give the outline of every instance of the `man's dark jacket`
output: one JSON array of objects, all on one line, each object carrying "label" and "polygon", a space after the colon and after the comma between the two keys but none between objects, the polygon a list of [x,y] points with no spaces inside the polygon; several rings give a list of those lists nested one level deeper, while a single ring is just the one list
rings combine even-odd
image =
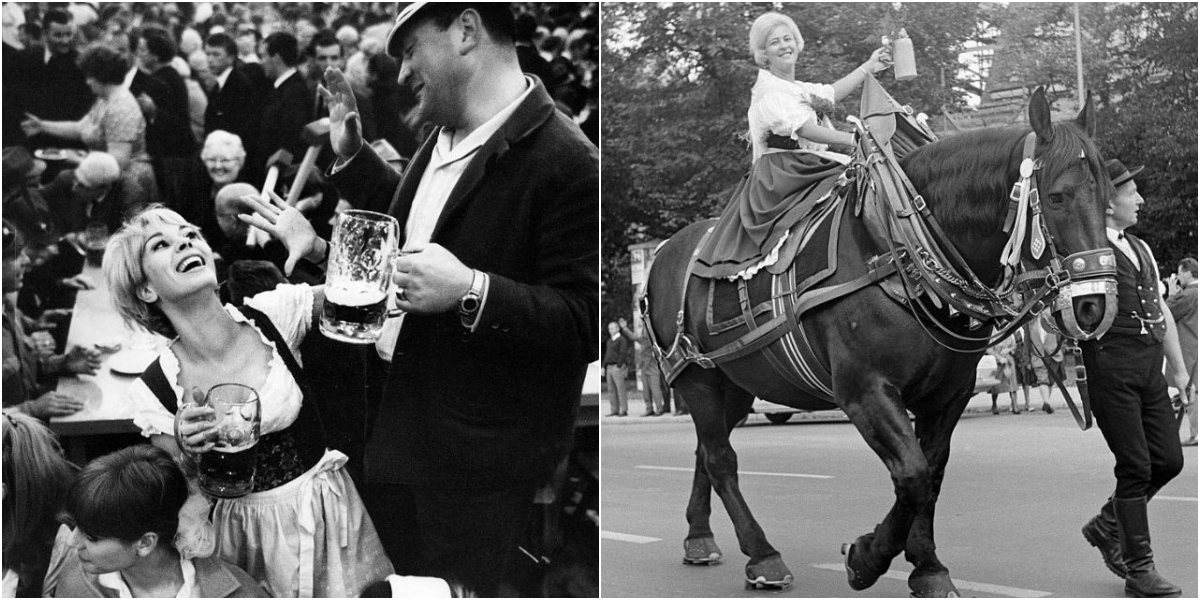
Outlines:
[{"label": "man's dark jacket", "polygon": [[[277,88],[272,88],[267,95],[261,117],[261,125],[257,150],[264,161],[281,148],[292,153],[294,164],[299,164],[307,147],[300,136],[304,126],[311,121],[313,100],[301,72],[297,71],[291,75]],[[265,173],[266,169],[264,164],[248,164],[252,172]]]},{"label": "man's dark jacket", "polygon": [[210,94],[205,114],[205,135],[217,130],[222,130],[239,136],[247,154],[246,165],[266,159],[265,155],[260,159],[255,147],[258,142],[259,132],[259,123],[262,111],[262,101],[256,86],[245,72],[237,68],[232,68],[224,86],[219,88],[215,87]]},{"label": "man's dark jacket", "polygon": [[[540,82],[502,127],[474,154],[435,224],[431,241],[446,248],[467,266],[490,274],[490,289],[476,332],[467,333],[456,310],[436,315],[408,314],[396,344],[389,378],[366,454],[367,481],[456,488],[517,486],[544,481],[555,463],[569,450],[587,364],[598,357],[598,153],[572,122],[559,112]],[[404,225],[438,137],[435,130],[418,152],[402,180],[367,146],[331,181],[357,207],[387,211]]]}]

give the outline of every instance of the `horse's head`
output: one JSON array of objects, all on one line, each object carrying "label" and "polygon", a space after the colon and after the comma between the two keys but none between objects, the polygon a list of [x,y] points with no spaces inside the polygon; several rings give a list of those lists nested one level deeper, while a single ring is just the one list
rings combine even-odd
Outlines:
[{"label": "horse's head", "polygon": [[1051,323],[1068,337],[1084,340],[1097,338],[1109,329],[1116,312],[1115,258],[1107,242],[1105,227],[1105,209],[1116,191],[1105,171],[1102,158],[1091,138],[1095,132],[1094,113],[1090,97],[1074,122],[1051,123],[1050,108],[1040,86],[1034,93],[1028,110],[1034,139],[1032,151],[1037,193],[1029,198],[1029,243],[1022,248],[1022,260],[1026,267],[1049,270],[1046,282],[1057,287],[1058,295],[1048,309]]}]

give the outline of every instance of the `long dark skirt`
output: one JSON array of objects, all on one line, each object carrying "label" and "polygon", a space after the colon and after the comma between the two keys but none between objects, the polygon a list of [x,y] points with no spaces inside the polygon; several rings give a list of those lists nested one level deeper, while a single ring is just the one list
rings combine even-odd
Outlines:
[{"label": "long dark skirt", "polygon": [[804,152],[780,152],[763,155],[752,167],[750,172],[739,185],[699,257],[694,272],[703,277],[731,277],[761,262],[776,246],[790,228],[812,212],[813,207],[831,190],[845,167],[836,161]]}]

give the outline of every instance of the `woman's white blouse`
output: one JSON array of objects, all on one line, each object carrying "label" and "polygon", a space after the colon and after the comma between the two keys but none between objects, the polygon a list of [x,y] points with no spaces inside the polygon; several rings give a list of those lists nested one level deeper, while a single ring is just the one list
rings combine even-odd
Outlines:
[{"label": "woman's white blouse", "polygon": [[[313,290],[307,285],[281,284],[275,289],[246,300],[246,304],[265,314],[277,328],[297,360],[301,362],[298,347],[308,333],[313,316]],[[275,346],[260,330],[260,339],[273,350],[267,377],[259,393],[262,416],[261,433],[266,434],[284,429],[293,423],[300,411],[303,395]],[[130,399],[135,409],[133,421],[146,437],[158,434],[174,435],[174,417],[161,403],[145,383],[139,378],[130,388]],[[159,357],[164,376],[171,384],[179,405],[185,404],[184,391],[178,383],[180,363],[169,346]],[[250,321],[235,306],[225,305],[225,309],[238,323]],[[230,356],[228,360],[241,360],[235,356]]]},{"label": "woman's white blouse", "polygon": [[832,85],[783,80],[764,69],[760,69],[752,91],[751,105],[748,111],[748,119],[753,152],[753,160],[757,161],[767,151],[766,138],[772,133],[797,140],[799,149],[821,151],[827,150],[827,145],[814,142],[800,136],[797,131],[810,120],[817,120],[819,124],[829,126],[827,118],[822,121],[812,106],[813,97],[821,98],[834,103],[834,89]]}]

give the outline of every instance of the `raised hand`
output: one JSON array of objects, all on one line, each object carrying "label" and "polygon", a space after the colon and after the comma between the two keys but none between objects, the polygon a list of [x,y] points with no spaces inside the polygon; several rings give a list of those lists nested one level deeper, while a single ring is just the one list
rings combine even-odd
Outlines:
[{"label": "raised hand", "polygon": [[325,70],[325,82],[328,88],[318,84],[317,91],[322,97],[329,111],[330,127],[330,142],[335,154],[343,161],[348,160],[356,154],[363,144],[362,132],[355,98],[351,87],[340,69],[331,66]]},{"label": "raised hand", "polygon": [[315,253],[321,243],[312,226],[301,212],[273,192],[269,192],[269,202],[258,195],[245,195],[241,199],[254,209],[255,214],[239,214],[238,218],[243,222],[261,229],[282,242],[289,252],[284,267],[285,275],[291,275],[297,261]]},{"label": "raised hand", "polygon": [[874,51],[869,59],[862,66],[863,69],[871,73],[876,73],[885,70],[891,66],[892,62],[890,45],[884,45]]}]

